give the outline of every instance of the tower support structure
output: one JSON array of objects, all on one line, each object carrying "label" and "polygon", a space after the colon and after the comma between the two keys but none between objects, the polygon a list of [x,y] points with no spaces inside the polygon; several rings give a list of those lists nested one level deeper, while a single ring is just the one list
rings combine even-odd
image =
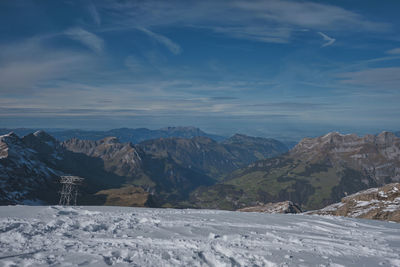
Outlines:
[{"label": "tower support structure", "polygon": [[76,176],[61,176],[60,178],[60,182],[62,185],[62,189],[60,195],[59,205],[62,205],[67,206],[72,205],[76,206],[77,202],[78,191],[78,187],[82,184],[84,179],[80,177]]}]

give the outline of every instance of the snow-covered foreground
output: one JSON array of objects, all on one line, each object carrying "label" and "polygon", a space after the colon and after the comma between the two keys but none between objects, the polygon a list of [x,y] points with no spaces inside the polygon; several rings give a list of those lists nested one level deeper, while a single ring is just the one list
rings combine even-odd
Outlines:
[{"label": "snow-covered foreground", "polygon": [[378,266],[400,266],[400,224],[335,217],[247,213],[207,210],[185,210],[106,207],[78,207],[74,208],[55,206],[51,207],[9,206],[0,208],[0,266],[36,266],[40,265],[63,266],[105,266],[109,265],[144,266],[321,266]]}]

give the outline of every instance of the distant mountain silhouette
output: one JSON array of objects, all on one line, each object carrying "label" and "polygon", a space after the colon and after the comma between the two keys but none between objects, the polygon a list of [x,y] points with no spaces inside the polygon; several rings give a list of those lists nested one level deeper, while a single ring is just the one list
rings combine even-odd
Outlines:
[{"label": "distant mountain silhouette", "polygon": [[[226,137],[206,133],[198,128],[192,127],[169,127],[156,130],[152,130],[145,128],[139,128],[135,129],[127,128],[121,128],[103,131],[84,130],[76,129],[51,129],[45,130],[59,141],[64,141],[72,138],[76,138],[84,140],[98,140],[112,136],[117,137],[122,142],[130,142],[134,144],[147,140],[154,139],[172,137],[190,138],[200,136],[208,137],[216,141],[221,141],[226,139]],[[39,130],[39,129],[20,128],[12,129],[2,128],[4,129],[0,129],[0,134],[6,134],[10,132],[13,132],[21,137]]]}]

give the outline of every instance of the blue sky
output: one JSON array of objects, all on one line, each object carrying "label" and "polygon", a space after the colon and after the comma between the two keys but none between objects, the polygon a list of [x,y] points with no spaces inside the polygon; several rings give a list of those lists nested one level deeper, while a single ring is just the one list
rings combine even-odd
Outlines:
[{"label": "blue sky", "polygon": [[26,127],[102,129],[121,127],[139,127],[158,128],[166,126],[196,126],[210,132],[228,135],[237,132],[253,135],[292,139],[323,134],[329,131],[352,132],[361,134],[400,129],[400,1],[309,1],[244,1],[87,1],[28,1],[2,0],[0,4],[0,127]]}]

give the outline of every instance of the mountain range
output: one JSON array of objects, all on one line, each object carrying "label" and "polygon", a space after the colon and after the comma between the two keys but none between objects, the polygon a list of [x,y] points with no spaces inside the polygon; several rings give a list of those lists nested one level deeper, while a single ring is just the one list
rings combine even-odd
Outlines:
[{"label": "mountain range", "polygon": [[[273,156],[287,151],[285,145],[276,140],[242,136],[234,136],[221,144],[207,137],[180,138],[174,137],[149,140],[138,144],[122,143],[115,137],[109,137],[99,140],[83,140],[74,138],[61,142],[43,131],[38,131],[20,138],[14,132],[1,136],[0,141],[1,156],[0,161],[1,172],[0,203],[4,204],[23,203],[27,201],[43,201],[47,203],[55,204],[59,190],[58,177],[67,174],[76,175],[85,178],[85,185],[82,189],[81,201],[86,204],[123,203],[127,201],[133,205],[145,205],[167,206],[190,205],[185,202],[191,192],[200,186],[212,185],[222,176],[238,168],[243,167],[255,159]],[[132,194],[136,196],[136,202],[132,202]],[[240,141],[247,142],[241,148]],[[251,147],[248,142],[255,142]]]},{"label": "mountain range", "polygon": [[344,135],[337,133],[332,133],[316,138],[305,138],[286,154],[277,157],[261,160],[228,174],[223,181],[209,187],[198,188],[191,196],[191,200],[198,208],[212,208],[233,210],[249,206],[254,206],[264,203],[284,201],[289,200],[299,204],[304,210],[317,209],[338,201],[343,197],[361,190],[393,182],[400,182],[400,138],[389,132],[383,132],[378,135],[367,135],[361,138],[354,134]]},{"label": "mountain range", "polygon": [[63,175],[75,175],[85,178],[85,183],[80,189],[79,203],[84,204],[132,206],[209,208],[235,210],[253,206],[265,207],[266,203],[286,201],[299,205],[299,209],[306,210],[320,209],[358,191],[400,181],[400,138],[389,132],[361,137],[354,134],[346,135],[331,133],[315,138],[305,138],[289,151],[283,143],[273,139],[246,136],[238,134],[219,142],[205,136],[197,136],[190,138],[171,137],[146,140],[136,144],[129,142],[122,142],[116,137],[108,137],[98,140],[85,140],[73,138],[61,142],[43,130],[20,137],[13,133],[0,136],[0,204],[36,203],[57,204],[60,190],[59,177]]}]

